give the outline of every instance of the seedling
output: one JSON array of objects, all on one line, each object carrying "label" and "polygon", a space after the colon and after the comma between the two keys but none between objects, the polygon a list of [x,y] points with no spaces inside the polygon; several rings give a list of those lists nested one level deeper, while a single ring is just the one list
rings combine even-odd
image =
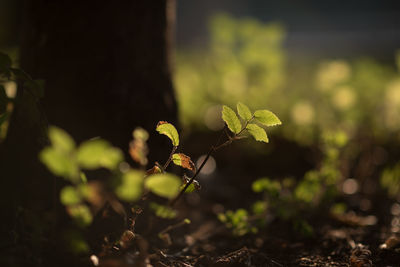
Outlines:
[{"label": "seedling", "polygon": [[277,217],[283,220],[292,222],[295,231],[305,236],[311,236],[313,233],[313,229],[306,219],[308,213],[323,204],[331,204],[335,195],[337,194],[336,185],[341,177],[338,167],[340,158],[340,149],[346,145],[347,141],[347,137],[342,131],[337,132],[329,132],[324,135],[323,153],[324,155],[320,167],[307,172],[301,180],[296,184],[295,180],[289,177],[279,181],[264,177],[257,180],[252,183],[252,190],[256,193],[262,193],[262,200],[256,201],[252,206],[252,214],[242,209],[235,211],[228,211],[223,214],[219,214],[218,217],[228,228],[231,228],[234,235],[243,235],[252,232],[256,232],[251,228],[266,225],[268,218]]},{"label": "seedling", "polygon": [[[158,217],[169,219],[176,217],[176,212],[173,208],[174,205],[186,191],[193,191],[201,187],[195,179],[213,153],[237,140],[252,136],[258,141],[268,143],[268,136],[263,126],[268,127],[282,124],[277,116],[268,110],[257,110],[253,114],[246,105],[238,102],[237,107],[238,116],[230,107],[222,106],[222,118],[226,124],[216,144],[210,148],[207,155],[198,169],[189,156],[178,151],[180,141],[178,132],[173,125],[165,121],[161,121],[157,124],[156,131],[170,139],[172,148],[168,158],[163,165],[156,162],[152,168],[146,171],[144,169],[147,163],[148,148],[146,142],[148,138],[148,134],[144,129],[138,128],[133,131],[133,139],[129,146],[129,153],[133,160],[139,164],[140,169],[132,168],[125,160],[121,150],[110,145],[107,141],[97,138],[86,141],[77,146],[71,136],[64,131],[56,127],[49,127],[49,137],[51,145],[43,149],[40,154],[40,159],[55,175],[60,176],[67,180],[70,184],[64,187],[60,193],[60,200],[65,205],[68,212],[81,227],[89,225],[94,220],[90,210],[90,205],[94,205],[94,194],[96,194],[91,181],[87,180],[84,171],[102,168],[108,169],[118,182],[113,185],[114,192],[120,201],[127,203],[139,203],[146,200],[146,196],[149,192],[169,200],[169,205],[164,205],[152,202],[148,205]],[[248,231],[255,231],[253,227],[247,229],[243,212],[236,212],[226,218],[235,227],[241,229],[238,234]],[[193,173],[191,177],[184,173],[181,179],[174,174],[166,172],[171,162]],[[132,214],[130,231],[134,233],[134,222],[138,213],[125,210],[122,215]],[[160,233],[160,237],[165,238],[169,231],[181,225],[181,223],[170,227]],[[108,201],[117,201],[112,199],[108,195]],[[121,240],[127,239],[122,235]],[[121,245],[127,243],[120,241]],[[225,135],[225,141],[221,140]]]}]

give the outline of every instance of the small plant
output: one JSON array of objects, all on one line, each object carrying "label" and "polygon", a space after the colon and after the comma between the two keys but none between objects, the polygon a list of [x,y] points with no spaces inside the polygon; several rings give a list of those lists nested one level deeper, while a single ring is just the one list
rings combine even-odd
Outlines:
[{"label": "small plant", "polygon": [[[257,141],[268,142],[267,132],[261,126],[272,126],[282,124],[277,116],[268,110],[257,110],[253,114],[245,104],[237,103],[237,111],[240,117],[229,107],[223,105],[222,118],[226,124],[216,145],[211,147],[204,160],[197,169],[190,157],[183,153],[177,152],[180,142],[178,132],[173,125],[165,121],[160,121],[155,128],[157,132],[168,137],[172,145],[170,155],[163,165],[156,162],[153,167],[145,171],[148,152],[147,142],[149,135],[144,129],[138,128],[133,131],[133,139],[129,145],[129,153],[132,159],[139,164],[140,168],[133,168],[125,161],[122,151],[101,138],[94,138],[77,145],[70,135],[61,129],[53,126],[49,128],[49,135],[50,145],[42,150],[39,156],[41,160],[53,174],[63,177],[68,184],[61,189],[60,200],[65,206],[68,213],[80,227],[85,227],[91,224],[94,218],[92,211],[99,202],[99,198],[103,198],[102,204],[109,202],[113,203],[112,206],[130,222],[130,226],[123,234],[120,239],[125,240],[126,231],[134,235],[134,228],[136,217],[140,213],[149,192],[169,200],[168,205],[150,202],[149,207],[157,216],[166,219],[176,218],[177,213],[173,206],[185,192],[191,192],[199,188],[199,183],[195,179],[211,155],[219,149],[249,135],[253,136]],[[98,193],[98,183],[93,179],[88,179],[85,172],[89,170],[95,170],[100,168],[108,170],[112,178],[109,185],[102,186],[103,189],[112,187],[112,192]],[[248,230],[245,223],[246,214],[240,211],[226,217],[234,227],[241,228],[238,233],[240,234]],[[183,174],[181,179],[174,174],[165,172],[171,163],[179,166],[193,173],[193,175]],[[170,228],[158,234],[160,238],[165,239]],[[191,221],[185,219],[183,223],[179,223],[176,227],[186,224]],[[221,138],[225,135],[227,140],[221,142]],[[82,238],[79,242],[83,244]],[[117,199],[113,198],[114,193]],[[255,230],[254,226],[250,231]],[[126,242],[122,242],[125,246]]]},{"label": "small plant", "polygon": [[232,229],[234,235],[243,235],[251,232],[253,233],[257,231],[253,227],[262,227],[270,220],[275,217],[292,222],[294,230],[308,237],[313,234],[313,229],[306,219],[307,215],[313,210],[323,204],[330,204],[337,193],[336,187],[341,175],[338,170],[340,150],[347,142],[347,136],[342,132],[331,132],[324,135],[324,157],[319,168],[307,172],[301,180],[297,184],[294,179],[289,177],[279,181],[264,177],[257,180],[252,183],[252,190],[256,193],[262,193],[262,200],[256,201],[252,206],[251,213],[241,209],[234,211],[229,210],[223,214],[218,215],[219,219],[224,222],[227,227]]}]

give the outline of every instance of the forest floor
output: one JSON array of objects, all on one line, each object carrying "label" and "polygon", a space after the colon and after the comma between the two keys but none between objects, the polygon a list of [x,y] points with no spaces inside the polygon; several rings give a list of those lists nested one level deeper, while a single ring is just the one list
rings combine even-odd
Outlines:
[{"label": "forest floor", "polygon": [[[394,218],[390,211],[390,207],[393,202],[384,195],[365,196],[358,193],[342,200],[349,203],[367,197],[371,203],[371,208],[365,212],[349,207],[350,211],[341,215],[333,216],[324,210],[315,212],[307,220],[313,227],[313,235],[306,237],[296,232],[292,222],[276,217],[270,220],[269,224],[259,229],[258,233],[236,236],[222,223],[217,218],[217,214],[228,209],[247,208],[257,199],[251,189],[251,180],[247,170],[251,170],[251,175],[262,177],[266,169],[271,173],[286,171],[293,161],[298,165],[290,170],[300,175],[312,166],[305,161],[308,151],[296,153],[286,153],[294,149],[284,147],[282,155],[274,155],[273,161],[264,159],[258,161],[250,154],[246,155],[233,149],[227,149],[217,160],[220,170],[212,176],[201,180],[202,190],[198,193],[188,195],[178,203],[179,217],[174,222],[156,219],[155,223],[149,222],[146,216],[138,217],[138,225],[150,226],[151,231],[137,231],[143,235],[136,237],[132,246],[125,250],[110,251],[100,258],[100,266],[153,266],[158,267],[173,266],[186,267],[195,266],[199,267],[214,266],[269,266],[273,267],[290,266],[340,266],[363,267],[371,266],[400,267],[400,236],[395,236],[391,229],[391,224]],[[157,234],[170,225],[178,223],[185,218],[191,219],[191,223],[172,230],[161,239]],[[238,155],[248,158],[245,163],[242,158],[234,158]],[[280,168],[278,162],[284,162]],[[270,162],[268,167],[265,162]]]},{"label": "forest floor", "polygon": [[[363,222],[369,218],[349,213],[339,217],[317,217],[312,220],[314,234],[310,237],[303,237],[294,231],[291,223],[277,219],[271,222],[265,229],[261,229],[257,234],[249,234],[239,237],[233,235],[230,229],[218,221],[214,213],[215,205],[202,201],[196,207],[185,204],[182,211],[184,215],[192,220],[191,224],[170,231],[166,238],[161,239],[153,234],[145,238],[137,238],[133,246],[126,250],[112,252],[101,259],[100,266],[153,266],[157,267],[174,266],[184,267],[195,266],[241,266],[245,267],[258,266],[348,266],[356,267],[373,266],[400,267],[400,237],[395,237],[386,226],[378,222],[386,220],[378,218],[377,223],[367,226]],[[158,229],[166,227],[161,223]]]}]

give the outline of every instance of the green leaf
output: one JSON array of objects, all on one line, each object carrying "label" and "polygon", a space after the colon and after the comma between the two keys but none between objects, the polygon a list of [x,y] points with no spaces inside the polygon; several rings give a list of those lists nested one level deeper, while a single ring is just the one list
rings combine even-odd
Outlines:
[{"label": "green leaf", "polygon": [[49,134],[49,138],[54,149],[59,151],[62,153],[68,153],[72,152],[75,148],[75,143],[71,136],[66,132],[60,128],[54,126],[50,126],[48,134]]},{"label": "green leaf", "polygon": [[68,155],[59,150],[58,150],[53,147],[47,147],[42,150],[39,155],[40,160],[42,161],[53,174],[67,178],[67,179],[75,181],[75,179],[78,175],[78,170],[75,161]]},{"label": "green leaf", "polygon": [[73,217],[79,226],[83,227],[87,226],[91,223],[93,218],[90,210],[87,205],[83,204],[80,204],[76,205],[69,205],[67,206],[67,210],[71,217]]},{"label": "green leaf", "polygon": [[266,126],[271,126],[280,125],[281,123],[281,122],[277,116],[275,114],[268,110],[256,110],[254,114],[256,119],[261,123]]},{"label": "green leaf", "polygon": [[249,133],[256,139],[254,140],[261,141],[267,143],[269,142],[268,137],[265,130],[259,126],[255,124],[248,124],[246,128]]},{"label": "green leaf", "polygon": [[[185,192],[187,194],[192,193],[197,190],[196,189],[196,188],[194,184],[192,182],[187,188]],[[181,191],[185,186],[185,185],[184,183],[181,187]]]},{"label": "green leaf", "polygon": [[194,172],[196,168],[195,165],[190,158],[190,157],[182,153],[175,153],[174,155],[173,153],[172,159],[173,163],[177,165],[190,170]]},{"label": "green leaf", "polygon": [[177,147],[179,144],[179,136],[177,131],[175,127],[171,124],[165,121],[161,121],[157,124],[156,131],[157,131],[161,134],[167,135],[166,136],[170,139],[171,139],[173,146]]},{"label": "green leaf", "polygon": [[60,195],[60,199],[62,204],[67,205],[74,205],[78,204],[82,201],[82,197],[80,193],[77,191],[75,187],[71,186],[66,186],[61,190]]},{"label": "green leaf", "polygon": [[264,191],[271,194],[277,194],[280,192],[281,188],[281,186],[279,182],[277,181],[273,181],[267,178],[262,178],[257,180],[252,183],[252,188],[254,192],[260,192]]},{"label": "green leaf", "polygon": [[177,215],[177,211],[167,206],[158,204],[154,202],[151,202],[149,205],[150,209],[152,209],[156,216],[166,219],[172,219],[176,217]]},{"label": "green leaf", "polygon": [[179,192],[181,184],[181,180],[176,176],[172,174],[166,173],[162,174],[157,174],[149,176],[145,181],[145,186],[154,193],[160,196],[168,198],[172,198],[176,196]]},{"label": "green leaf", "polygon": [[135,128],[135,129],[132,134],[134,139],[138,139],[143,141],[144,142],[148,140],[149,136],[148,132],[144,129],[140,127],[139,127]]},{"label": "green leaf", "polygon": [[252,119],[252,114],[249,108],[244,104],[240,102],[238,102],[237,105],[237,109],[238,113],[242,119],[248,121]]},{"label": "green leaf", "polygon": [[144,176],[146,174],[142,171],[136,170],[131,170],[122,175],[122,182],[115,190],[115,192],[120,199],[124,201],[131,202],[135,201],[139,199],[142,193]]},{"label": "green leaf", "polygon": [[225,122],[230,130],[234,133],[238,134],[241,130],[242,126],[239,119],[236,114],[232,109],[227,106],[224,105],[223,107],[222,114],[222,118]]},{"label": "green leaf", "polygon": [[252,208],[253,213],[257,215],[261,215],[262,214],[267,210],[268,206],[266,201],[257,201],[253,203]]},{"label": "green leaf", "polygon": [[90,169],[94,169],[102,167],[110,169],[115,169],[119,163],[123,161],[123,155],[121,151],[117,148],[113,147],[106,141],[102,139],[93,139],[86,141],[79,146],[77,154],[77,158],[79,165],[83,168]]}]

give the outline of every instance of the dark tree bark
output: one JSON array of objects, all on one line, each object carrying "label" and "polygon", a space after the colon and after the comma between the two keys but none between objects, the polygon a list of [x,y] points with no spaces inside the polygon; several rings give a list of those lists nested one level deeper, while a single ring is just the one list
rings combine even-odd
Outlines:
[{"label": "dark tree bark", "polygon": [[80,141],[89,138],[100,135],[123,148],[127,147],[133,128],[140,125],[153,133],[157,120],[167,120],[176,123],[176,105],[173,92],[168,61],[169,47],[167,16],[167,1],[156,0],[152,1],[83,1],[79,3],[67,1],[40,0],[30,5],[30,17],[21,57],[21,65],[28,73],[46,80],[46,91],[43,103],[49,123],[57,125],[65,129]]},{"label": "dark tree bark", "polygon": [[[52,198],[58,199],[58,193],[53,187],[55,182],[37,159],[38,152],[46,145],[46,128],[48,124],[58,126],[66,130],[79,142],[97,136],[106,139],[126,152],[132,131],[135,127],[140,126],[153,133],[157,122],[162,119],[177,124],[177,109],[171,80],[170,59],[172,19],[168,16],[173,10],[174,0],[118,1],[79,1],[27,0],[26,5],[26,20],[24,24],[21,52],[21,67],[34,78],[46,80],[44,99],[36,103],[21,87],[18,91],[18,101],[9,128],[9,134],[0,151],[0,165],[3,176],[1,180],[2,194],[2,209],[9,220],[3,223],[2,230],[6,233],[16,229],[18,221],[16,209],[22,208],[36,213],[39,217],[52,209]],[[151,135],[149,142],[152,158],[163,160],[169,154],[170,145],[167,139],[157,135]]]}]

